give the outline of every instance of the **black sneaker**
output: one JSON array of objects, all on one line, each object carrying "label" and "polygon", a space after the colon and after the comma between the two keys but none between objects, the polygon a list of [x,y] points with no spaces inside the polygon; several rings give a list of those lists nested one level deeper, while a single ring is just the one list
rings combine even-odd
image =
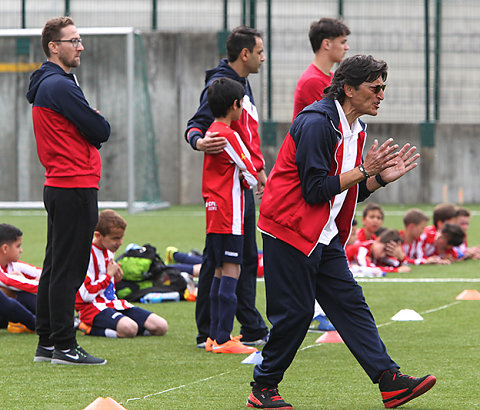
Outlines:
[{"label": "black sneaker", "polygon": [[277,387],[270,386],[259,384],[255,382],[251,382],[252,390],[248,399],[246,406],[251,408],[268,409],[291,409],[293,408],[291,404],[285,402],[280,395]]},{"label": "black sneaker", "polygon": [[104,359],[98,358],[91,355],[87,353],[84,349],[77,345],[76,347],[64,352],[58,349],[54,350],[51,362],[53,364],[82,365],[103,365],[108,362]]},{"label": "black sneaker", "polygon": [[53,353],[53,346],[49,349],[43,346],[39,345],[37,345],[37,346],[34,358],[34,362],[51,362]]},{"label": "black sneaker", "polygon": [[397,369],[393,370],[388,370],[382,373],[379,382],[379,386],[385,408],[391,408],[399,406],[423,394],[432,388],[436,382],[436,378],[432,375],[428,375],[421,378],[417,378],[403,374]]},{"label": "black sneaker", "polygon": [[244,338],[241,339],[242,344],[249,346],[256,346],[261,347],[265,345],[268,341],[269,337],[269,333],[268,333],[262,338],[258,339],[248,340]]}]

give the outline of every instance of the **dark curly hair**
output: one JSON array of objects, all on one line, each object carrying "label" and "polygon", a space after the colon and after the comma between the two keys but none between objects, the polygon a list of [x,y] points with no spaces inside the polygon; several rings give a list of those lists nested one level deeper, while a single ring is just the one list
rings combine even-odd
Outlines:
[{"label": "dark curly hair", "polygon": [[374,57],[370,55],[354,55],[343,60],[335,72],[331,85],[324,90],[324,97],[330,99],[336,99],[343,105],[345,98],[344,85],[350,85],[357,89],[359,85],[365,82],[372,82],[381,77],[384,82],[387,78],[388,68],[387,63],[384,61],[374,59]]}]

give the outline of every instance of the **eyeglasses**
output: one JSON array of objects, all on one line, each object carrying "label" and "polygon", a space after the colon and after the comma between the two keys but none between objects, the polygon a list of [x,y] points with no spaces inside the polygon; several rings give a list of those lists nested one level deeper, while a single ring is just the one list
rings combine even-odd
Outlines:
[{"label": "eyeglasses", "polygon": [[381,91],[384,91],[386,87],[386,84],[381,84],[383,85],[367,85],[367,87],[371,89],[375,94],[377,94]]},{"label": "eyeglasses", "polygon": [[72,38],[74,39],[66,40],[53,40],[53,42],[70,42],[76,50],[82,43],[82,39],[80,38]]}]

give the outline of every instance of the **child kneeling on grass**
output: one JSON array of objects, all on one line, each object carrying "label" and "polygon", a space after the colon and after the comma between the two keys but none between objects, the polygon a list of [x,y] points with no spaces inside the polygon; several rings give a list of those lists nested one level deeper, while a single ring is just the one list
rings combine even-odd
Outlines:
[{"label": "child kneeling on grass", "polygon": [[99,219],[95,229],[88,269],[84,282],[77,293],[75,307],[79,314],[81,322],[78,328],[89,335],[110,337],[131,338],[140,335],[163,335],[167,332],[168,326],[166,319],[144,309],[134,306],[125,300],[117,298],[115,286],[123,277],[123,273],[119,264],[114,261],[114,254],[122,244],[127,222],[119,214],[112,210],[104,210],[99,215]]}]

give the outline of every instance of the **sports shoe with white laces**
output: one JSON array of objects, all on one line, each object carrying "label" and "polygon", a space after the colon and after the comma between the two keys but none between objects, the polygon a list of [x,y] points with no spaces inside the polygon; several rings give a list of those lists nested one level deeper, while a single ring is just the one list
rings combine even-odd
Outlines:
[{"label": "sports shoe with white laces", "polygon": [[415,398],[425,393],[433,387],[436,382],[436,378],[432,375],[428,375],[421,378],[417,378],[403,374],[397,369],[392,369],[383,372],[379,380],[379,386],[385,408],[393,408],[402,405]]},{"label": "sports shoe with white laces", "polygon": [[278,391],[278,387],[274,386],[269,386],[260,384],[255,382],[251,382],[252,390],[249,397],[247,401],[246,407],[263,409],[288,410],[293,408],[291,404],[285,402],[280,395]]},{"label": "sports shoe with white laces", "polygon": [[77,345],[77,346],[63,353],[62,350],[56,349],[53,352],[51,363],[54,364],[79,365],[103,365],[108,362],[104,359],[98,358],[91,355],[87,353],[84,349]]}]

